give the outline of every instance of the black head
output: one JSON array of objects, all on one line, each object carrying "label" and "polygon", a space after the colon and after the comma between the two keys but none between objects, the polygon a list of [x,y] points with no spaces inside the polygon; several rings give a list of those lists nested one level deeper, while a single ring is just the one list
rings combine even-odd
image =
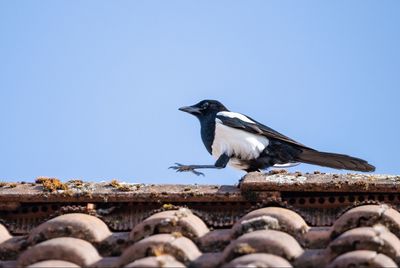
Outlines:
[{"label": "black head", "polygon": [[190,106],[187,106],[179,108],[179,110],[189,113],[199,118],[199,119],[203,117],[214,116],[219,112],[224,111],[228,111],[228,110],[223,104],[218,101],[214,100],[203,100],[198,103],[194,105]]}]

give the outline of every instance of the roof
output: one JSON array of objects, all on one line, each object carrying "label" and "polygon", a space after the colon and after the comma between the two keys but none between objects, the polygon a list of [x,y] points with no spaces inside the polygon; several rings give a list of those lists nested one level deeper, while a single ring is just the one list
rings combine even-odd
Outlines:
[{"label": "roof", "polygon": [[400,176],[347,174],[324,174],[317,172],[312,174],[290,173],[275,171],[267,174],[251,173],[245,176],[239,186],[213,185],[160,185],[126,184],[115,181],[103,183],[92,183],[75,180],[63,183],[53,178],[39,178],[36,183],[0,183],[0,267],[28,266],[33,267],[77,267],[81,266],[104,267],[242,267],[248,265],[258,265],[262,267],[344,267],[364,264],[368,267],[397,267],[400,263],[400,215],[399,210],[400,196],[398,192]]}]

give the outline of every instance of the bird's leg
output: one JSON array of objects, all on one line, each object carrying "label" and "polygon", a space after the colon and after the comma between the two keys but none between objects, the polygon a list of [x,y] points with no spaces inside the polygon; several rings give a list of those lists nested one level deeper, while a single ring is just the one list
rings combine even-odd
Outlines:
[{"label": "bird's leg", "polygon": [[176,165],[177,166],[172,166],[168,168],[173,169],[177,171],[178,172],[187,172],[189,171],[199,176],[200,175],[204,176],[204,173],[194,170],[197,169],[214,168],[216,167],[213,165],[184,165],[179,163],[175,163]]},{"label": "bird's leg", "polygon": [[195,170],[198,169],[220,169],[225,168],[230,159],[230,157],[225,154],[222,154],[217,160],[214,165],[183,165],[175,162],[176,166],[172,166],[168,168],[173,169],[179,172],[185,172],[189,171],[195,174],[196,175],[205,175],[201,172]]}]

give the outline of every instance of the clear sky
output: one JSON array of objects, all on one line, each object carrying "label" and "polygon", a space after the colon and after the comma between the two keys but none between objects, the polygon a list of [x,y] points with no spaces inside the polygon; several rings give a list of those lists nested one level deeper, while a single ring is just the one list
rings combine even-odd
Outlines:
[{"label": "clear sky", "polygon": [[[234,184],[244,173],[230,168],[216,171],[205,171],[206,177],[197,177],[192,174],[178,174],[167,168],[177,162],[188,164],[210,164],[215,162],[201,143],[198,119],[177,110],[180,106],[193,104],[204,98],[218,99],[233,111],[240,111],[300,142],[316,149],[348,154],[368,160],[377,167],[376,173],[400,174],[399,112],[400,90],[400,1],[146,1],[0,1],[0,149],[0,179],[12,181],[22,180],[31,181],[38,176],[53,176],[63,179],[79,178],[92,181],[116,179],[129,182],[162,183],[207,183]],[[335,170],[302,164],[290,170],[336,172]]]}]

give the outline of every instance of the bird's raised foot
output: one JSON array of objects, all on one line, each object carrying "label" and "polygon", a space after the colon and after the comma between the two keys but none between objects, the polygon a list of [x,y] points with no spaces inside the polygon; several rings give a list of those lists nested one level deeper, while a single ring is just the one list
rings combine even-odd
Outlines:
[{"label": "bird's raised foot", "polygon": [[190,165],[184,165],[179,163],[175,163],[176,165],[177,166],[173,166],[169,167],[169,169],[173,169],[177,171],[175,172],[191,172],[198,176],[204,176],[204,173],[197,171],[196,171],[194,166]]}]

